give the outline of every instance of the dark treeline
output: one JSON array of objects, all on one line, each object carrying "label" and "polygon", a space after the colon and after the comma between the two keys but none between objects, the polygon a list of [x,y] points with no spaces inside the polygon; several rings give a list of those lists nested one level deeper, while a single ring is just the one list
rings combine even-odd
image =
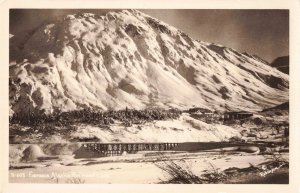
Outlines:
[{"label": "dark treeline", "polygon": [[135,110],[126,108],[125,110],[113,111],[114,110],[104,112],[98,111],[94,111],[90,109],[86,109],[67,112],[55,113],[47,115],[43,113],[15,113],[10,119],[10,124],[18,124],[28,126],[36,126],[50,123],[58,126],[62,126],[71,125],[77,123],[87,123],[97,125],[108,125],[112,124],[116,121],[119,121],[123,122],[125,126],[130,126],[133,124],[143,124],[141,123],[157,120],[176,119],[180,116],[182,112],[176,109],[165,110],[159,109]]}]

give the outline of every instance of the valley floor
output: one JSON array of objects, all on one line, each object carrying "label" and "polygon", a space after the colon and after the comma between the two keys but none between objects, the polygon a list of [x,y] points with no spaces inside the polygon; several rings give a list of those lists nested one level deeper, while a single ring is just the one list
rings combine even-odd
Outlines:
[{"label": "valley floor", "polygon": [[[116,122],[109,127],[104,128],[86,125],[77,125],[75,130],[68,134],[55,130],[50,134],[41,130],[33,131],[27,128],[14,125],[11,129],[16,136],[11,142],[9,150],[10,162],[9,179],[11,183],[122,183],[235,183],[271,183],[284,184],[288,183],[289,163],[289,156],[288,137],[282,123],[288,122],[288,114],[273,116],[258,114],[245,120],[234,121],[225,125],[220,122],[208,122],[192,118],[188,113],[183,113],[178,119],[172,120],[153,121],[142,125],[133,125],[126,127],[120,123]],[[81,147],[82,141],[86,140],[97,143],[122,143],[126,142],[153,143],[160,142],[167,139],[175,143],[184,143],[183,148],[170,151],[138,151],[133,154],[124,154],[119,156],[99,157],[88,156],[81,158],[74,158],[74,152]],[[236,145],[222,147],[216,146],[209,149],[203,149],[203,142],[210,144],[244,144],[240,146]],[[186,146],[187,142],[194,142]]]},{"label": "valley floor", "polygon": [[[151,153],[141,152],[140,153],[131,155],[101,158],[75,159],[71,156],[60,157],[60,159],[33,163],[21,164],[11,166],[9,179],[11,183],[138,183],[167,183],[173,177],[161,169],[157,166],[169,161],[176,163],[186,170],[190,170],[193,174],[200,176],[211,171],[217,171],[221,174],[225,171],[236,170],[238,169],[242,171],[234,171],[233,174],[227,174],[226,179],[218,183],[248,183],[236,176],[243,176],[244,180],[249,180],[250,175],[253,180],[258,179],[262,180],[283,170],[288,173],[288,168],[284,165],[271,169],[263,171],[263,169],[268,162],[273,159],[271,155],[255,155],[247,153],[202,153],[204,152],[192,153],[181,152],[179,153],[168,153],[156,155]],[[288,161],[288,153],[285,153],[281,155],[281,160]],[[247,172],[243,172],[242,168],[251,168]],[[260,183],[258,180],[252,183]]]}]

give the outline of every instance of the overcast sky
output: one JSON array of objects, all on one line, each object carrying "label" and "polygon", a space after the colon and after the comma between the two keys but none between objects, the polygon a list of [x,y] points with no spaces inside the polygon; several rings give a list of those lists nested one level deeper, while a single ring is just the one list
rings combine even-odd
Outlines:
[{"label": "overcast sky", "polygon": [[[235,49],[242,52],[246,51],[252,54],[255,54],[270,62],[277,57],[289,54],[289,12],[286,10],[173,10],[155,10],[146,9],[141,11],[172,25],[194,38],[199,40],[221,44]],[[102,14],[110,10],[51,10],[47,9],[31,10],[17,9],[19,10],[10,10],[10,33],[15,34],[19,32],[33,28],[52,17],[66,14],[82,12],[90,12]]]}]

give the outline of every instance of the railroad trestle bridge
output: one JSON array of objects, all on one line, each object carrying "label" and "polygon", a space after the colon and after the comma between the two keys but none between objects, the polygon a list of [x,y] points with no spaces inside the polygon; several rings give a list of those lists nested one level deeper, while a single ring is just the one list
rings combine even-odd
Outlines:
[{"label": "railroad trestle bridge", "polygon": [[105,156],[116,155],[121,155],[125,153],[135,153],[139,151],[172,151],[175,147],[179,145],[179,143],[83,143],[80,149],[86,152],[88,152]]}]

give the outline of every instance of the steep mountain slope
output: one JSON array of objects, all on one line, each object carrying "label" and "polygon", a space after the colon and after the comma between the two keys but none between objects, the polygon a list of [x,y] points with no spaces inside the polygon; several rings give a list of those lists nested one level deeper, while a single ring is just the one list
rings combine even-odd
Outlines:
[{"label": "steep mountain slope", "polygon": [[274,60],[270,65],[273,67],[277,68],[280,71],[286,74],[289,74],[289,56],[281,56],[283,57],[279,57]]},{"label": "steep mountain slope", "polygon": [[[10,98],[11,112],[39,112],[51,113],[57,111],[66,111],[89,107],[102,110],[113,109],[134,108],[138,109],[158,107],[187,109],[194,106],[217,110],[243,110],[256,111],[288,101],[288,88],[289,84],[287,75],[267,65],[260,58],[244,53],[240,53],[232,49],[219,45],[194,40],[184,33],[167,24],[135,10],[124,10],[117,12],[110,12],[102,16],[91,14],[85,14],[71,15],[53,20],[30,33],[26,39],[10,46],[18,50],[17,56],[11,52],[10,75]],[[11,38],[11,44],[17,35]]]}]

